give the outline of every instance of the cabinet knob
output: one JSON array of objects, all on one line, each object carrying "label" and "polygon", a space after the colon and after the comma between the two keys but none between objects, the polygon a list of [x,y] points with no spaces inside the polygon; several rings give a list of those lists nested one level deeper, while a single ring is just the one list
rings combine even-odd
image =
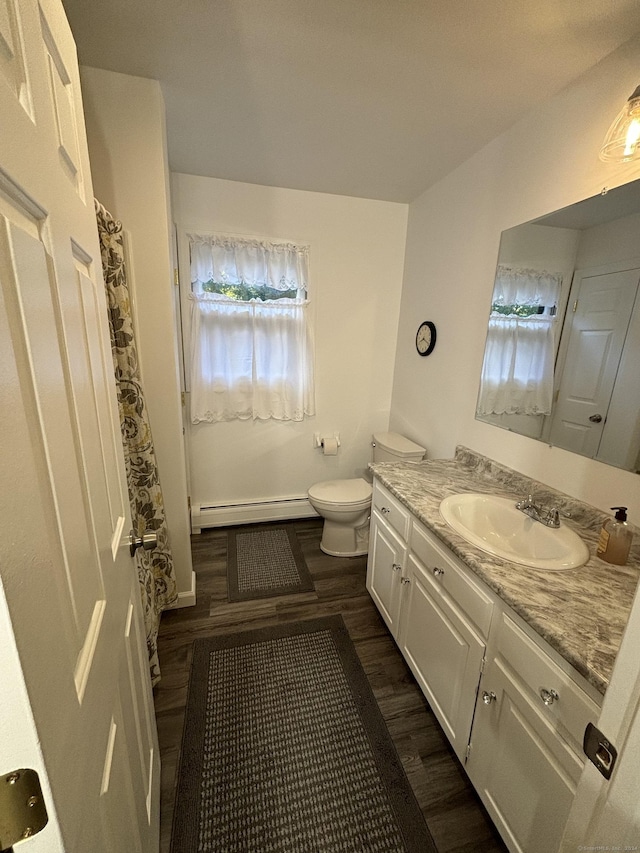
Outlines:
[{"label": "cabinet knob", "polygon": [[386,507],[382,506],[384,507],[381,507],[381,511],[383,514],[387,514],[391,511],[390,508]]},{"label": "cabinet knob", "polygon": [[432,571],[435,576],[439,576],[444,575],[445,571],[443,568],[438,567],[434,567]]},{"label": "cabinet knob", "polygon": [[559,694],[554,689],[548,690],[544,688],[540,688],[539,694],[542,700],[545,705],[550,706],[560,699]]},{"label": "cabinet knob", "polygon": [[404,584],[410,584],[411,582],[410,578],[406,577],[402,577],[404,578],[401,578],[401,583]]},{"label": "cabinet knob", "polygon": [[482,700],[484,704],[489,705],[493,702],[497,700],[496,694],[492,691],[488,692],[489,691],[483,691],[482,696]]},{"label": "cabinet knob", "polygon": [[394,571],[398,572],[397,571],[401,570],[402,566],[400,564],[394,563],[392,565],[393,572]]}]

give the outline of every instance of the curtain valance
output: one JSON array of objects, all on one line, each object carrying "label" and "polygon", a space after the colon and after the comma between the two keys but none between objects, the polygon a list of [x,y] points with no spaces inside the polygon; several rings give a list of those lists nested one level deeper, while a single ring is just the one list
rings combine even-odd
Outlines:
[{"label": "curtain valance", "polygon": [[499,265],[497,269],[492,302],[499,305],[510,305],[549,306],[557,304],[563,277],[555,273],[510,267],[505,265]]},{"label": "curtain valance", "polygon": [[202,292],[202,285],[210,281],[259,287],[267,287],[282,291],[296,289],[301,297],[306,294],[308,287],[309,246],[290,243],[280,243],[250,238],[243,238],[220,234],[205,235],[189,234],[191,253],[191,267],[192,289],[196,296]]}]

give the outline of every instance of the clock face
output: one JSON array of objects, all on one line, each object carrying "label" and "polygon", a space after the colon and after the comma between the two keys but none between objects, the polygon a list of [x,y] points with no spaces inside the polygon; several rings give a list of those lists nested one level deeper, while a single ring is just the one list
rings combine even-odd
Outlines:
[{"label": "clock face", "polygon": [[429,321],[424,321],[419,327],[416,336],[416,349],[421,356],[427,356],[433,351],[436,341],[436,332],[435,325]]}]

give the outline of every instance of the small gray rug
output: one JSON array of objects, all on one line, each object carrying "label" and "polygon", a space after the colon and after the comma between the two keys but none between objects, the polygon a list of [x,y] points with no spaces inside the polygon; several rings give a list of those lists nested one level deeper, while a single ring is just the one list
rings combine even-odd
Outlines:
[{"label": "small gray rug", "polygon": [[437,853],[341,616],[334,616],[228,636],[195,641],[183,738],[171,849],[172,853],[360,853]]},{"label": "small gray rug", "polygon": [[228,532],[228,554],[227,558],[228,596],[229,601],[238,601],[312,591],[314,586],[292,524],[277,527],[269,526],[259,527],[253,526],[233,529]]}]

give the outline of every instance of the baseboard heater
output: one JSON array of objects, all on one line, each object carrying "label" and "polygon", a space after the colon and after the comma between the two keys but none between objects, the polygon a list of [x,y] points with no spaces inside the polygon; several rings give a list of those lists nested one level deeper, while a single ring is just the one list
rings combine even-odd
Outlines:
[{"label": "baseboard heater", "polygon": [[316,512],[310,504],[306,496],[233,504],[217,505],[192,505],[191,512],[192,533],[200,533],[203,528],[247,524],[270,521],[276,521],[317,516]]}]

